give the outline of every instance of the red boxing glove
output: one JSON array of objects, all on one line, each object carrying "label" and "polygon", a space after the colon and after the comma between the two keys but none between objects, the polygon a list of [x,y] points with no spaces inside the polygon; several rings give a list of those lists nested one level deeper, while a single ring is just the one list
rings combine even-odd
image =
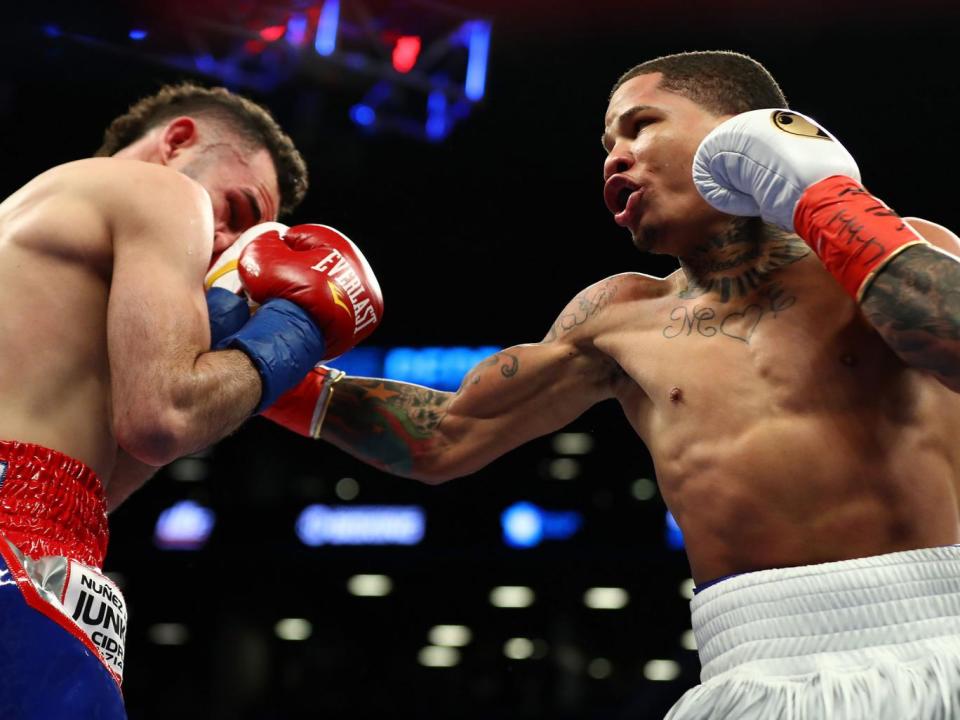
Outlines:
[{"label": "red boxing glove", "polygon": [[890,208],[867,191],[853,178],[837,175],[825,179],[807,188],[798,201],[793,217],[796,233],[807,242],[850,296],[860,302],[875,277],[893,258],[910,246],[928,243]]},{"label": "red boxing glove", "polygon": [[334,389],[334,385],[345,376],[345,372],[324,366],[317,366],[296,386],[282,395],[274,404],[265,410],[261,414],[273,422],[306,437],[315,438],[319,437],[322,426]]},{"label": "red boxing glove", "polygon": [[275,229],[262,234],[249,243],[240,254],[238,270],[242,284],[250,299],[259,304],[273,298],[286,299],[300,306],[310,314],[323,332],[326,344],[323,360],[339,356],[369,336],[382,319],[383,307],[381,291],[373,272],[360,251],[346,236],[327,226],[314,224],[293,226],[282,235]]}]

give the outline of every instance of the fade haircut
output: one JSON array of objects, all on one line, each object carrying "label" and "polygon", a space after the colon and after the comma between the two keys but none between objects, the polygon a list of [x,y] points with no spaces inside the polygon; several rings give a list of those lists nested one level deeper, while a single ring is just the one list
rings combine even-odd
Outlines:
[{"label": "fade haircut", "polygon": [[755,109],[788,107],[786,99],[775,79],[759,62],[743,54],[730,51],[696,51],[662,56],[637,65],[622,75],[613,88],[611,95],[627,81],[639,75],[661,73],[660,88],[686,97],[715,115],[737,114]]},{"label": "fade haircut", "polygon": [[306,164],[290,138],[279,126],[268,110],[248,99],[221,87],[208,88],[189,82],[163,86],[155,95],[141,99],[130,107],[127,113],[114,119],[105,131],[103,143],[94,156],[110,156],[144,136],[151,130],[176,117],[185,116],[206,118],[232,133],[250,150],[264,148],[269,152],[276,170],[281,203],[280,214],[291,213],[304,197],[308,184]]}]

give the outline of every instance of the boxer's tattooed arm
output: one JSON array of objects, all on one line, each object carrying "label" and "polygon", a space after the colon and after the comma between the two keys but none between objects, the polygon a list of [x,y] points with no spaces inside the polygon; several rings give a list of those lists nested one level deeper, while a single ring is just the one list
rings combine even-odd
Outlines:
[{"label": "boxer's tattooed arm", "polygon": [[468,388],[483,382],[506,381],[512,379],[521,368],[518,356],[507,351],[498,353],[483,361],[467,374],[456,393],[444,392],[413,384],[387,380],[348,377],[336,385],[323,427],[322,437],[365,462],[386,471],[402,475],[418,475],[429,471],[429,465],[443,450],[449,439],[437,432],[449,412],[451,403]]},{"label": "boxer's tattooed arm", "polygon": [[863,312],[887,343],[907,365],[933,372],[948,387],[960,393],[960,261],[931,247],[921,245],[907,248],[882,269],[862,299]]}]

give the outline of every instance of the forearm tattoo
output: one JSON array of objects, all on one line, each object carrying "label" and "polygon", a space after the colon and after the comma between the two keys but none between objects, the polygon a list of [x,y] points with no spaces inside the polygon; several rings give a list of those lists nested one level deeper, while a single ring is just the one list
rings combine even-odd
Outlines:
[{"label": "forearm tattoo", "polygon": [[909,365],[936,373],[952,387],[960,386],[960,261],[929,246],[920,245],[907,248],[884,267],[867,290],[861,303],[864,314],[893,350]]},{"label": "forearm tattoo", "polygon": [[452,402],[468,388],[483,381],[490,382],[496,377],[509,380],[516,376],[520,368],[519,358],[511,352],[500,352],[483,361],[467,374],[457,393],[444,392],[412,384],[387,380],[363,378],[346,378],[337,385],[324,423],[322,436],[364,461],[389,472],[407,474],[422,470],[443,450],[446,440],[438,430],[448,414]]}]

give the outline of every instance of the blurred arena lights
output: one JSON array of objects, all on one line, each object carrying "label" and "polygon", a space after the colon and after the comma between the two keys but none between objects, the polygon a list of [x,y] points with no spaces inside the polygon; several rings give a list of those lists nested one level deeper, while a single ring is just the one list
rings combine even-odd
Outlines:
[{"label": "blurred arena lights", "polygon": [[353,595],[360,597],[383,597],[389,595],[393,589],[393,582],[389,576],[377,574],[358,574],[349,578],[347,582],[347,589]]},{"label": "blurred arena lights", "polygon": [[691,651],[696,651],[698,647],[695,635],[693,629],[688,629],[681,635],[680,644],[683,649]]},{"label": "blurred arena lights", "polygon": [[431,645],[450,647],[462,647],[468,645],[472,639],[472,632],[468,627],[461,625],[438,625],[431,628],[428,634],[428,639]]},{"label": "blurred arena lights", "polygon": [[612,663],[606,658],[599,657],[590,661],[587,666],[587,673],[591,678],[599,680],[609,678],[613,671]]},{"label": "blurred arena lights", "polygon": [[209,466],[208,461],[202,458],[188,456],[183,458],[177,459],[166,468],[167,474],[174,480],[180,482],[191,483],[200,482],[206,479],[209,473]]},{"label": "blurred arena lights", "polygon": [[186,644],[189,640],[190,636],[189,630],[186,625],[179,623],[168,622],[166,623],[155,623],[149,626],[147,633],[148,638],[155,644],[165,646],[177,646]]},{"label": "blurred arena lights", "polygon": [[287,641],[302,641],[308,639],[312,634],[312,625],[309,620],[301,618],[285,618],[280,620],[275,624],[274,631],[278,638]]},{"label": "blurred arena lights", "polygon": [[501,515],[501,523],[504,542],[509,546],[519,548],[535,547],[545,540],[563,540],[571,538],[579,529],[582,523],[582,516],[577,511],[547,511],[530,502],[522,501],[507,507]]},{"label": "blurred arena lights", "polygon": [[694,596],[695,584],[693,578],[688,578],[682,581],[678,589],[680,596],[687,600],[691,600]]},{"label": "blurred arena lights", "polygon": [[[107,52],[129,55],[142,49],[144,59],[182,71],[201,73],[234,88],[268,93],[295,83],[304,90],[311,79],[317,86],[316,93],[327,92],[332,84],[354,95],[356,102],[348,117],[365,131],[405,134],[424,141],[438,142],[447,138],[458,123],[468,117],[486,94],[492,23],[475,12],[433,0],[300,0],[288,3],[178,3],[176,22],[162,19],[163,13],[132,18],[133,30],[129,25],[120,32],[106,24],[99,29],[102,35],[91,38],[68,27],[49,24],[39,27],[48,38],[70,40]],[[178,30],[186,23],[192,29],[188,34]],[[134,40],[139,50],[133,50],[128,40]]]},{"label": "blurred arena lights", "polygon": [[551,478],[558,480],[566,481],[576,479],[580,474],[581,469],[580,464],[577,460],[570,458],[556,458],[551,461],[548,466],[548,473]]},{"label": "blurred arena lights", "polygon": [[322,56],[331,56],[336,48],[340,10],[340,0],[325,0],[320,12],[314,48],[317,53]]},{"label": "blurred arena lights", "polygon": [[452,667],[458,664],[460,660],[460,653],[456,648],[436,646],[426,646],[419,651],[418,656],[418,660],[420,664],[426,667],[435,667],[439,668]]},{"label": "blurred arena lights", "polygon": [[215,525],[215,512],[191,500],[182,500],[160,513],[155,526],[154,541],[156,547],[166,550],[198,550],[205,545]]},{"label": "blurred arena lights", "polygon": [[668,547],[673,550],[683,550],[685,546],[682,530],[680,528],[674,517],[670,511],[666,511],[665,522],[665,540]]},{"label": "blurred arena lights", "polygon": [[350,501],[356,498],[359,493],[359,484],[354,478],[348,477],[344,477],[337,482],[335,488],[335,492],[338,498],[345,501]]},{"label": "blurred arena lights", "polygon": [[392,63],[395,70],[400,73],[407,73],[411,71],[415,65],[420,53],[422,42],[421,37],[414,35],[402,36],[397,38],[391,55]]},{"label": "blurred arena lights", "polygon": [[552,445],[554,452],[560,455],[585,455],[592,451],[594,444],[594,439],[589,433],[575,432],[561,432],[555,434],[552,438]]},{"label": "blurred arena lights", "polygon": [[425,515],[421,507],[413,506],[357,506],[341,507],[316,504],[307,506],[300,514],[295,526],[297,536],[306,546],[337,545],[416,545],[422,540],[425,530]]},{"label": "blurred arena lights", "polygon": [[656,496],[657,492],[656,484],[650,479],[645,477],[641,477],[636,479],[631,486],[631,493],[635,499],[642,501],[650,500]]},{"label": "blurred arena lights", "polygon": [[489,596],[490,604],[500,608],[526,608],[533,604],[535,600],[535,593],[531,588],[524,586],[497,586],[492,589]]},{"label": "blurred arena lights", "polygon": [[621,609],[629,603],[629,594],[625,589],[617,587],[595,587],[587,590],[584,595],[584,604],[591,609],[601,609],[610,610]]},{"label": "blurred arena lights", "polygon": [[531,639],[523,637],[515,637],[507,640],[504,644],[503,651],[505,656],[510,659],[517,660],[524,660],[534,657],[535,647],[534,643]]},{"label": "blurred arena lights", "polygon": [[643,672],[645,678],[652,681],[660,681],[662,682],[671,681],[679,677],[681,670],[679,664],[675,661],[667,659],[654,659],[649,661],[644,665]]}]

